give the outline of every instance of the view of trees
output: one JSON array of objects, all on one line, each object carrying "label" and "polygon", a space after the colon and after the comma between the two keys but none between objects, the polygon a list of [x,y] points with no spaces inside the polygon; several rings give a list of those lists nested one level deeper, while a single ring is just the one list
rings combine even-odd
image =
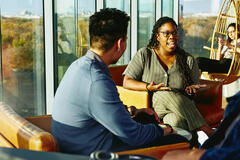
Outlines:
[{"label": "view of trees", "polygon": [[84,17],[78,20],[78,40],[79,38],[78,43],[78,57],[80,57],[84,55],[89,47],[89,42],[90,44],[89,40],[88,29],[89,22],[87,16],[85,19]]},{"label": "view of trees", "polygon": [[[3,16],[1,25],[2,31],[2,61],[3,77],[5,97],[5,101],[10,100],[14,97],[19,100],[14,106],[17,104],[18,108],[22,108],[22,114],[28,113],[29,115],[33,115],[34,109],[34,98],[30,99],[28,98],[34,96],[34,75],[40,70],[36,66],[36,61],[39,61],[39,56],[42,64],[40,72],[44,71],[43,59],[44,57],[43,22],[42,17],[36,18],[5,17],[4,17]],[[85,54],[89,46],[88,25],[88,17],[83,17],[79,18],[76,24],[71,24],[73,20],[67,18],[61,17],[61,23],[65,23],[60,29],[58,24],[58,40],[57,38],[58,46],[58,62],[59,82],[71,62]],[[216,19],[216,17],[185,17],[179,19],[179,41],[181,46],[187,51],[195,56],[202,56],[209,57],[209,51],[204,49],[203,46],[211,46],[211,39]],[[139,39],[139,45],[145,46],[149,39]],[[28,103],[29,107],[26,107],[25,99]],[[71,22],[71,23],[65,24],[66,21]],[[144,18],[141,22],[147,21]],[[77,24],[77,29],[73,27]],[[26,88],[29,92],[25,92]],[[140,25],[144,25],[144,23]],[[25,107],[18,107],[23,106]]]},{"label": "view of trees", "polygon": [[88,23],[88,17],[86,16],[79,16],[76,24],[75,17],[73,16],[62,16],[58,18],[58,35],[57,42],[58,50],[57,48],[58,58],[58,82],[59,84],[65,72],[71,63],[78,58],[84,55],[87,51],[89,47],[89,42]]},{"label": "view of trees", "polygon": [[200,56],[209,57],[209,51],[205,49],[203,49],[203,46],[206,46],[211,47],[211,41],[214,28],[217,17],[212,16],[214,17],[192,17],[180,18],[179,22],[180,26],[180,38],[179,36],[180,41],[180,45],[188,52],[195,56]]},{"label": "view of trees", "polygon": [[[33,70],[34,57],[37,47],[43,52],[43,37],[36,37],[36,29],[32,28],[37,28],[41,29],[43,27],[37,27],[43,25],[42,24],[42,19],[38,20],[23,18],[2,18],[2,37],[3,53],[3,57],[6,57],[3,66],[7,69],[3,72],[6,76],[10,74],[11,69],[26,70]],[[192,17],[186,18],[180,18],[179,24],[182,31],[180,34],[180,43],[184,49],[194,55],[199,55],[208,57],[208,50],[203,49],[204,44],[205,45],[210,47],[212,34],[214,28],[216,17],[209,17],[205,18],[199,17],[200,18]],[[78,38],[78,53],[74,54],[79,57],[84,54],[88,47],[89,40],[88,33],[88,19],[82,19],[78,21]],[[145,41],[145,39],[138,42]],[[68,36],[65,35],[65,37],[70,37]],[[74,49],[71,50],[74,51]]]},{"label": "view of trees", "polygon": [[[36,29],[37,27],[38,31],[38,32],[43,33],[43,30],[39,30],[43,28],[38,26],[42,26],[42,19],[38,20],[23,18],[3,18],[2,21],[2,38],[3,50],[3,54],[9,58],[7,59],[6,59],[8,63],[8,67],[14,69],[29,70],[33,70],[33,65],[34,57],[37,53],[36,52],[36,48],[37,48],[41,51],[43,51],[43,35],[42,33],[40,38],[36,33]],[[10,50],[6,53],[5,50]]]},{"label": "view of trees", "polygon": [[[34,98],[36,75],[39,74],[44,74],[43,61],[44,54],[43,47],[43,18],[31,18],[9,17],[2,17],[1,25],[2,33],[2,61],[3,83],[3,97],[4,101],[11,105],[14,104],[15,108],[20,114],[25,115],[34,115]],[[38,66],[36,63],[38,60]]]}]

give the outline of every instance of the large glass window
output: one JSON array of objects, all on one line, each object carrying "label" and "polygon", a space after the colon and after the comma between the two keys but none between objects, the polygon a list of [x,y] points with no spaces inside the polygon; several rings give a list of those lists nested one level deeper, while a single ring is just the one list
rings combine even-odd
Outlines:
[{"label": "large glass window", "polygon": [[217,17],[219,11],[223,0],[196,0],[192,1],[186,0],[180,0],[179,15],[180,37],[181,37],[180,44],[185,50],[195,56],[200,56],[209,57],[209,51],[205,49],[203,49],[203,46],[206,46],[211,47],[211,40],[215,24]]},{"label": "large glass window", "polygon": [[9,0],[1,0],[1,49],[2,57],[1,61],[2,65],[1,72],[1,100],[13,107],[13,109],[23,116],[28,116],[44,114],[45,112],[44,67],[44,61],[43,20],[43,0]]},{"label": "large glass window", "polygon": [[139,0],[138,3],[138,28],[137,32],[138,38],[138,43],[137,45],[138,49],[143,48],[141,47],[146,47],[151,36],[152,29],[155,22],[155,0]]},{"label": "large glass window", "polygon": [[[192,1],[186,0],[180,0],[180,5],[179,20],[182,32],[182,39],[181,44],[184,49],[196,57],[210,57],[210,51],[206,49],[203,49],[204,46],[211,47],[212,37],[215,25],[216,20],[222,4],[224,0],[196,0]],[[240,81],[238,80],[230,84],[223,86],[223,105],[227,105],[225,100],[224,97],[228,97],[233,95],[239,90],[240,86]]]},{"label": "large glass window", "polygon": [[57,39],[55,48],[57,55],[56,62],[57,69],[54,71],[58,73],[58,82],[59,84],[65,72],[71,63],[78,58],[84,55],[89,47],[88,21],[89,16],[95,12],[95,0],[55,0],[55,20],[56,18],[55,30],[57,31],[55,39]]},{"label": "large glass window", "polygon": [[[54,75],[54,85],[51,79],[46,81],[47,85],[48,100],[47,107],[52,106],[54,92],[53,85],[57,87],[62,77],[70,64],[78,58],[84,55],[89,47],[88,19],[96,10],[96,4],[98,8],[113,7],[124,11],[131,15],[131,22],[128,29],[128,46],[124,54],[118,62],[118,64],[127,64],[131,59],[130,55],[138,49],[147,45],[151,34],[152,28],[155,22],[155,15],[156,1],[161,7],[161,16],[173,14],[173,5],[178,1],[172,0],[171,1],[165,0],[137,0],[133,1],[129,0],[103,0],[99,1],[93,0],[56,0],[52,1],[48,0],[0,0],[0,25],[1,29],[0,52],[0,100],[4,101],[14,107],[17,112],[25,116],[39,115],[45,113],[45,67],[44,60],[46,59],[47,72]],[[53,38],[51,34],[47,40],[54,43],[54,47],[50,42],[45,48],[47,53],[44,53],[44,34],[45,30],[47,35],[52,33],[52,23],[51,18],[53,18]],[[45,19],[46,23],[44,23],[43,10],[49,17],[48,13],[52,13],[52,7],[43,9],[43,5],[51,3],[53,7],[53,17]],[[54,54],[54,62],[50,63],[52,60],[52,54]],[[54,64],[54,73],[51,73],[53,64]],[[48,26],[44,31],[43,24]],[[160,16],[160,11],[158,11],[156,16]],[[53,76],[48,74],[47,78]],[[48,57],[44,57],[46,54]]]},{"label": "large glass window", "polygon": [[162,16],[166,16],[174,18],[173,17],[173,12],[174,6],[174,2],[173,1],[175,0],[162,0]]},{"label": "large glass window", "polygon": [[[119,1],[113,0],[104,0],[104,8],[116,8],[120,10],[125,11],[129,16],[130,14],[130,0],[117,0]],[[127,38],[128,36],[127,42],[127,46],[126,50],[124,54],[119,60],[116,65],[121,64],[127,64],[130,60],[130,51],[131,43],[130,45],[131,39],[130,29],[130,25],[129,23],[128,29],[128,33]]]}]

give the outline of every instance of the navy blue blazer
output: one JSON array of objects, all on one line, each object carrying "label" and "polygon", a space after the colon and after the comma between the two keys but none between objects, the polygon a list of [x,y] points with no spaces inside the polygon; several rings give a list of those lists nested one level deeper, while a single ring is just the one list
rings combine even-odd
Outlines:
[{"label": "navy blue blazer", "polygon": [[[228,103],[227,108],[226,107],[224,118],[222,122],[213,135],[209,137],[201,147],[201,149],[206,149],[207,151],[201,156],[200,160],[239,160],[240,158],[240,120],[239,120],[234,124],[232,129],[230,131],[229,135],[225,138],[225,133],[230,124],[233,122],[240,113],[240,90],[239,92],[232,97],[231,97],[227,99]],[[223,143],[221,147],[221,148],[215,146],[221,143],[222,142]]]}]

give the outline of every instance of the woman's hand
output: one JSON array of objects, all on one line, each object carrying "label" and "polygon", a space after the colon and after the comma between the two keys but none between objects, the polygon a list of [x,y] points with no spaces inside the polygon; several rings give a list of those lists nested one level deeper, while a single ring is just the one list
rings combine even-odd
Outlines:
[{"label": "woman's hand", "polygon": [[198,90],[198,89],[207,87],[207,85],[205,84],[197,84],[199,85],[194,85],[188,86],[185,88],[185,92],[188,94],[195,94]]},{"label": "woman's hand", "polygon": [[225,40],[221,37],[217,38],[219,39],[218,44],[218,45],[221,49],[225,44]]},{"label": "woman's hand", "polygon": [[223,56],[222,51],[224,45],[226,45],[226,40],[225,40],[221,37],[219,37],[218,40],[218,49],[217,53],[216,60],[220,60]]},{"label": "woman's hand", "polygon": [[164,83],[155,84],[155,82],[151,82],[151,83],[147,85],[147,89],[150,91],[156,91],[167,90],[171,90],[171,88],[170,87],[166,87],[166,84]]}]

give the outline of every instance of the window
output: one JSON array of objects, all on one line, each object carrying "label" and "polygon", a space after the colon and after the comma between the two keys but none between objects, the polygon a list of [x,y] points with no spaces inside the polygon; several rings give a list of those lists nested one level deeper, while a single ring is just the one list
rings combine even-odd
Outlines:
[{"label": "window", "polygon": [[95,12],[95,0],[55,0],[55,4],[56,20],[55,29],[57,30],[56,39],[56,48],[55,46],[56,52],[56,68],[55,72],[57,72],[58,78],[57,83],[59,84],[65,72],[71,63],[78,58],[84,55],[89,47],[88,21],[89,16]]},{"label": "window", "polygon": [[1,71],[1,100],[12,106],[14,110],[23,116],[29,116],[43,114],[45,113],[45,105],[44,62],[43,20],[43,0],[23,0],[25,1],[14,0],[10,1],[1,1],[1,38],[1,62],[2,66]]},{"label": "window", "polygon": [[[130,0],[117,0],[119,1],[113,0],[104,0],[104,8],[116,8],[120,10],[125,11],[129,16],[130,14]],[[116,65],[118,65],[127,64],[130,60],[130,46],[131,48],[130,44],[131,40],[130,28],[130,24],[129,23],[128,29],[128,33],[127,38],[128,36],[127,43],[128,44],[124,54],[123,55],[119,60]]]},{"label": "window", "polygon": [[13,109],[24,116],[29,116],[45,114],[47,110],[50,115],[53,103],[54,93],[64,74],[67,69],[72,62],[85,54],[89,47],[88,19],[96,10],[107,7],[114,7],[126,12],[131,16],[131,20],[128,30],[128,43],[127,48],[124,54],[116,65],[127,64],[138,49],[147,45],[151,35],[152,28],[155,22],[156,17],[167,16],[171,16],[176,14],[174,8],[178,0],[124,0],[56,0],[52,1],[48,0],[1,0],[0,11],[0,32],[1,36],[0,43],[0,72],[0,100],[5,102],[14,107]]},{"label": "window", "polygon": [[186,51],[190,53],[196,57],[198,56],[209,57],[209,51],[205,49],[203,49],[203,46],[206,46],[211,47],[211,40],[216,20],[218,13],[222,3],[222,0],[221,1],[215,0],[196,0],[192,1],[186,0],[180,0],[179,15],[180,38],[180,44]]},{"label": "window", "polygon": [[[223,0],[196,0],[192,1],[186,0],[180,0],[180,11],[179,16],[180,28],[182,32],[180,38],[182,36],[181,45],[186,51],[190,53],[196,57],[210,57],[210,51],[202,48],[204,46],[211,47],[212,35],[214,30],[215,24],[220,8],[223,3]],[[240,85],[240,81],[238,80],[230,84],[223,86],[223,98],[232,96],[239,91]]]},{"label": "window", "polygon": [[174,18],[173,17],[173,8],[174,4],[173,0],[162,0],[162,16],[166,16]]},{"label": "window", "polygon": [[138,3],[138,28],[137,32],[138,38],[138,49],[143,48],[141,47],[146,47],[151,36],[153,26],[155,22],[155,0],[147,0],[149,1],[143,0],[139,0]]}]

